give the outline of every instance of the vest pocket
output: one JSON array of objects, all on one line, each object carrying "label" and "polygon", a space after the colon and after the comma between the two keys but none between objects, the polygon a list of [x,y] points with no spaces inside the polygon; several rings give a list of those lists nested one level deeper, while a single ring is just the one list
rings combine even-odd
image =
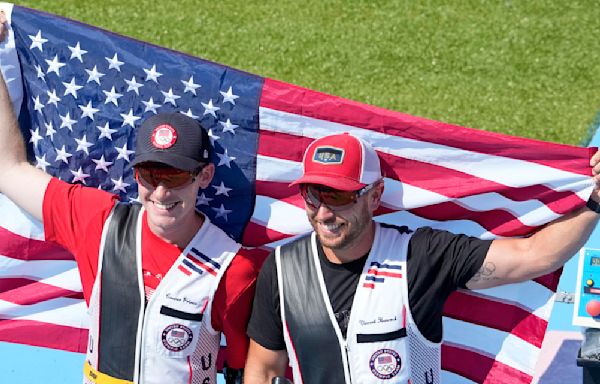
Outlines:
[{"label": "vest pocket", "polygon": [[160,310],[160,314],[157,318],[156,323],[156,328],[158,340],[157,344],[158,354],[174,358],[184,358],[190,356],[194,351],[198,342],[203,316],[199,313],[191,313],[178,310],[170,307],[162,306]]},{"label": "vest pocket", "polygon": [[407,333],[406,328],[402,328],[395,331],[385,333],[371,334],[356,334],[357,339],[357,343],[367,343],[387,341],[395,340],[397,339],[406,337]]}]

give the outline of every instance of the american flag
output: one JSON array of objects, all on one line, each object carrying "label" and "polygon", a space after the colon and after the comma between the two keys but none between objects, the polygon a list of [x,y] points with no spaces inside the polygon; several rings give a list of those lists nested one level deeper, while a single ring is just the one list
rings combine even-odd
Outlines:
[{"label": "american flag", "polygon": [[[524,235],[584,204],[592,189],[589,165],[590,150],[479,131],[389,111],[250,74],[131,39],[59,17],[15,6],[11,14],[11,40],[0,48],[0,63],[9,83],[31,158],[39,167],[60,178],[117,193],[125,200],[136,200],[136,189],[131,170],[136,129],[142,120],[160,111],[179,111],[194,117],[208,128],[215,148],[216,177],[211,186],[198,195],[198,207],[233,237],[250,246],[270,248],[310,230],[297,189],[287,185],[301,174],[302,152],[314,138],[336,132],[350,132],[370,142],[379,153],[386,177],[382,208],[376,213],[378,221],[416,228],[425,225],[484,238]],[[560,274],[556,273],[529,282],[473,292],[463,290],[452,295],[444,310],[443,383],[531,383]],[[0,208],[0,340],[84,352],[86,339],[85,308],[73,257],[57,246],[44,242],[43,228],[3,197]]]}]

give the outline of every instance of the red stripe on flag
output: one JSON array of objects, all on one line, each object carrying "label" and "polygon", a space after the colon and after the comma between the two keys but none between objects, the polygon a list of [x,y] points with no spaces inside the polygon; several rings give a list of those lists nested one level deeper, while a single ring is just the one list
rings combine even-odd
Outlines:
[{"label": "red stripe on flag", "polygon": [[44,347],[75,352],[85,353],[88,340],[88,330],[86,329],[65,326],[30,320],[0,319],[0,341]]},{"label": "red stripe on flag", "polygon": [[444,307],[444,315],[451,318],[503,331],[514,335],[541,349],[544,334],[548,323],[543,319],[518,306],[487,299],[471,294],[459,291],[452,294],[448,298]]},{"label": "red stripe on flag", "polygon": [[512,367],[495,360],[485,355],[456,346],[444,343],[442,346],[442,369],[451,372],[455,373],[478,383],[487,384],[527,384],[531,383],[532,377],[525,373]]},{"label": "red stripe on flag", "polygon": [[[589,159],[593,153],[593,149],[584,148],[576,149],[570,146],[552,143],[552,153],[548,152],[549,143],[536,140],[510,136],[458,126],[417,117],[364,104],[270,79],[265,79],[260,104],[263,107],[327,121],[350,125],[400,137],[439,144],[476,152],[520,159],[587,176],[591,174],[589,170]],[[573,159],[574,150],[582,155],[577,159]],[[539,153],[548,153],[545,159],[539,159]]]},{"label": "red stripe on flag", "polygon": [[272,229],[264,227],[263,225],[250,221],[248,223],[244,232],[242,242],[245,246],[256,247],[273,242],[287,238],[293,236],[293,235],[281,233]]},{"label": "red stripe on flag", "polygon": [[363,283],[363,287],[366,288],[374,289],[375,287],[374,283]]},{"label": "red stripe on flag", "polygon": [[83,293],[65,289],[55,286],[39,282],[25,278],[0,278],[0,300],[6,301],[20,305],[27,305],[36,304],[44,301],[63,297],[83,300]]},{"label": "red stripe on flag", "polygon": [[53,243],[27,238],[14,233],[0,226],[0,255],[15,259],[27,261],[32,260],[74,260],[73,256],[63,248]]},{"label": "red stripe on flag", "polygon": [[539,277],[532,280],[543,286],[554,292],[556,291],[559,283],[563,268],[561,267],[556,271]]}]

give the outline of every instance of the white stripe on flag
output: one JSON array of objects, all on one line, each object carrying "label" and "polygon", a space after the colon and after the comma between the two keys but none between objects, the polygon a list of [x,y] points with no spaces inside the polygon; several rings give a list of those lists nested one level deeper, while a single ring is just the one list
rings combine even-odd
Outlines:
[{"label": "white stripe on flag", "polygon": [[[455,170],[487,180],[513,187],[520,187],[538,184],[542,184],[558,191],[575,191],[583,200],[590,193],[577,189],[586,184],[591,188],[593,183],[590,178],[547,166],[527,161],[512,158],[489,155],[428,142],[424,142],[385,134],[352,126],[336,123],[261,107],[260,114],[261,130],[272,131],[297,136],[298,132],[302,132],[302,136],[312,138],[319,137],[337,132],[349,132],[370,142],[373,147],[380,152],[390,154],[400,158],[405,158],[444,167]],[[478,167],[472,167],[475,162]],[[519,172],[513,171],[519,168]]]},{"label": "white stripe on flag", "polygon": [[444,340],[447,344],[456,346],[478,352],[493,358],[498,361],[533,376],[535,370],[535,366],[540,349],[528,343],[522,339],[506,332],[462,321],[443,317]]},{"label": "white stripe on flag", "polygon": [[57,298],[30,305],[20,305],[2,300],[0,300],[0,312],[5,319],[26,320],[36,321],[79,328],[87,328],[86,304],[84,300],[65,298]]},{"label": "white stripe on flag", "polygon": [[0,212],[3,212],[0,216],[0,227],[3,227],[11,232],[19,235],[37,240],[44,240],[44,232],[42,223],[34,218],[30,215],[22,210],[4,195],[0,193]]}]

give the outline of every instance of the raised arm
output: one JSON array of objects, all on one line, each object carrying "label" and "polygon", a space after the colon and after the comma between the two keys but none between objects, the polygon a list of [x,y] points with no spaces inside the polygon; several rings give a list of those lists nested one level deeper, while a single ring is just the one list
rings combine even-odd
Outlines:
[{"label": "raised arm", "polygon": [[286,350],[274,351],[263,347],[250,338],[250,344],[244,374],[244,384],[271,384],[271,380],[275,377],[284,376],[288,365],[288,358]]},{"label": "raised arm", "polygon": [[[0,192],[6,196],[26,211],[38,219],[42,221],[42,204],[45,191],[51,177],[27,162],[24,142],[12,106],[5,81],[0,73]],[[6,18],[3,12],[0,12],[0,42],[6,37],[7,31]]]},{"label": "raised arm", "polygon": [[[560,267],[574,255],[586,242],[598,222],[600,215],[584,207],[550,223],[532,235],[526,238],[499,239],[492,242],[480,271],[466,284],[469,289],[481,289],[528,280],[554,271]],[[593,168],[593,175],[596,187],[592,194],[591,199],[597,202],[600,201],[600,150],[592,158],[590,162]]]}]

